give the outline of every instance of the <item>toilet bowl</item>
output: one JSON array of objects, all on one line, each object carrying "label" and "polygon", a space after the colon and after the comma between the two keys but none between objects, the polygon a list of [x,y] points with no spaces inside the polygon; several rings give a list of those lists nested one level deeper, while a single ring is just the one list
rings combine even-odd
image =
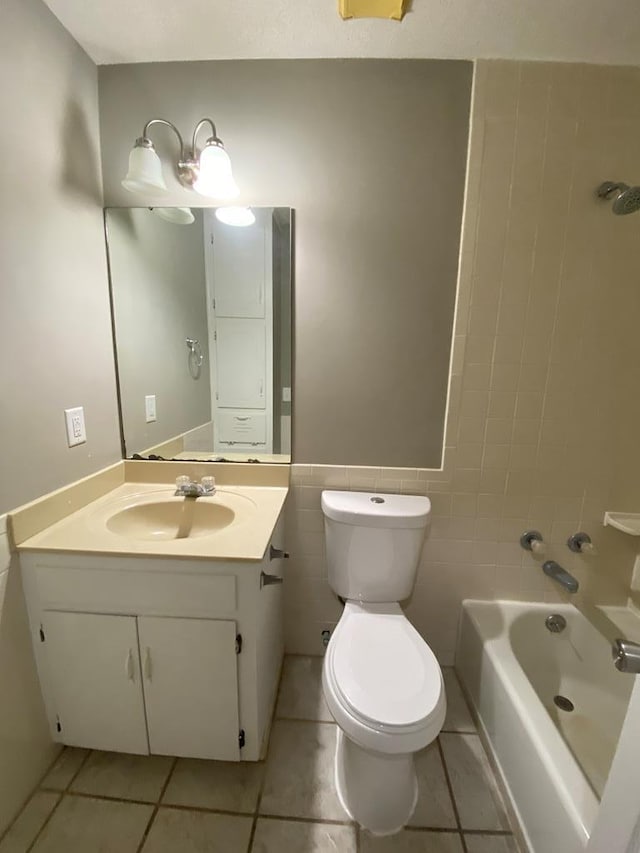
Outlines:
[{"label": "toilet bowl", "polygon": [[406,617],[397,601],[410,593],[430,510],[429,499],[422,497],[326,492],[322,493],[330,584],[346,601],[344,611],[328,645],[323,667],[323,692],[329,708],[339,728],[335,762],[335,782],[338,795],[349,816],[375,835],[387,835],[400,831],[410,820],[419,796],[413,755],[438,737],[447,709],[441,670],[432,651]]},{"label": "toilet bowl", "polygon": [[326,702],[339,728],[336,752],[335,781],[340,801],[351,818],[373,833],[383,835],[396,833],[408,822],[415,808],[418,792],[414,763],[414,753],[424,748],[437,737],[444,722],[446,704],[441,672],[435,656],[396,604],[386,605],[346,602],[344,613],[330,641],[323,667],[323,689]]}]

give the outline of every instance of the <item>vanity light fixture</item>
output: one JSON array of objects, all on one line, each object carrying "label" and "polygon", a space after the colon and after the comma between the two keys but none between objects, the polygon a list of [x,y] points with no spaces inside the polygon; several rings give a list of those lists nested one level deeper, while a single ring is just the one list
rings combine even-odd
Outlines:
[{"label": "vanity light fixture", "polygon": [[[240,193],[233,177],[230,158],[217,134],[214,122],[206,117],[197,123],[192,136],[191,147],[186,146],[180,133],[174,124],[164,119],[152,119],[145,124],[142,134],[135,142],[129,156],[129,166],[127,174],[121,185],[130,192],[159,196],[168,192],[162,172],[162,165],[153,143],[149,136],[149,129],[156,124],[166,125],[172,129],[179,139],[180,151],[176,166],[177,175],[182,184],[207,197],[221,199],[233,199]],[[210,126],[212,135],[207,138],[203,150],[197,148],[197,135],[206,124]]]},{"label": "vanity light fixture", "polygon": [[250,207],[229,206],[225,207],[216,208],[215,213],[216,218],[221,222],[228,225],[240,227],[246,227],[254,224],[256,220],[255,215]]},{"label": "vanity light fixture", "polygon": [[150,207],[149,209],[152,213],[166,221],[174,224],[183,225],[187,225],[191,224],[195,221],[195,217],[190,208],[186,207]]}]

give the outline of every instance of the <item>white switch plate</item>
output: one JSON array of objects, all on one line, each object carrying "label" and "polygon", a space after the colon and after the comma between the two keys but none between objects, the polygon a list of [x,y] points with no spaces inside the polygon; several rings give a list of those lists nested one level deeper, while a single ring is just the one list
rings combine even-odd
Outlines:
[{"label": "white switch plate", "polygon": [[83,407],[64,409],[68,446],[72,447],[86,442],[86,433]]},{"label": "white switch plate", "polygon": [[146,395],[145,398],[145,407],[146,421],[147,423],[156,422],[157,418],[156,409],[156,395]]},{"label": "white switch plate", "polygon": [[291,388],[289,387],[283,387],[282,390],[282,402],[291,402]]}]

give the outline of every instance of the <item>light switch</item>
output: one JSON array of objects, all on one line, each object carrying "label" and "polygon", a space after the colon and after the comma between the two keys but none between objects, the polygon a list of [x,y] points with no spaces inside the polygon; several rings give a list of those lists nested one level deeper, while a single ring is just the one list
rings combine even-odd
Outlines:
[{"label": "light switch", "polygon": [[156,395],[146,395],[145,398],[145,404],[146,422],[149,423],[157,421],[156,408]]},{"label": "light switch", "polygon": [[291,388],[289,387],[283,387],[282,390],[282,402],[291,402]]},{"label": "light switch", "polygon": [[68,447],[72,447],[86,442],[86,433],[83,407],[77,407],[64,410],[65,416]]}]

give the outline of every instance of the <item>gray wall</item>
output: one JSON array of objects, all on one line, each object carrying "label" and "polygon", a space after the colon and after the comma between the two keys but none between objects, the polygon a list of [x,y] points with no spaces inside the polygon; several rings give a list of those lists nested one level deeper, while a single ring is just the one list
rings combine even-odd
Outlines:
[{"label": "gray wall", "polygon": [[[113,462],[120,457],[102,216],[96,68],[40,0],[1,0],[0,9],[0,113],[3,119],[0,140],[0,333],[2,356],[0,379],[2,462],[0,481],[0,513]],[[67,448],[63,409],[84,405],[88,442],[71,449]]]},{"label": "gray wall", "polygon": [[[145,208],[129,210],[120,208],[107,210],[107,221],[121,399],[127,456],[211,421],[211,411],[203,224],[201,212],[194,211],[197,220],[190,225],[176,225],[163,220]],[[185,338],[195,338],[200,342],[205,358],[198,379],[190,375]],[[144,398],[151,393],[156,395],[158,421],[146,424]]]},{"label": "gray wall", "polygon": [[[327,60],[323,61],[264,61],[145,64],[101,67],[99,76],[104,188],[107,205],[133,205],[150,201],[132,196],[120,187],[130,148],[148,118],[160,116],[175,122],[186,136],[203,114],[212,116],[231,155],[244,203],[294,207],[296,213],[294,435],[295,462],[400,466],[438,466],[440,462],[462,206],[472,65],[464,62],[416,61]],[[198,204],[198,199],[171,180],[168,204]],[[154,134],[160,153],[176,155],[176,141],[162,128]]]},{"label": "gray wall", "polygon": [[[101,207],[96,69],[40,0],[1,0],[0,5],[0,103],[0,331],[2,366],[0,370],[0,434],[2,446],[0,476],[0,513],[119,459],[119,444]],[[15,559],[10,562],[6,593],[0,616],[0,834],[40,778],[55,753],[47,728],[35,671],[18,565]],[[69,450],[66,445],[63,408],[84,405],[89,439],[87,444]],[[0,572],[9,554],[0,553]]]}]

